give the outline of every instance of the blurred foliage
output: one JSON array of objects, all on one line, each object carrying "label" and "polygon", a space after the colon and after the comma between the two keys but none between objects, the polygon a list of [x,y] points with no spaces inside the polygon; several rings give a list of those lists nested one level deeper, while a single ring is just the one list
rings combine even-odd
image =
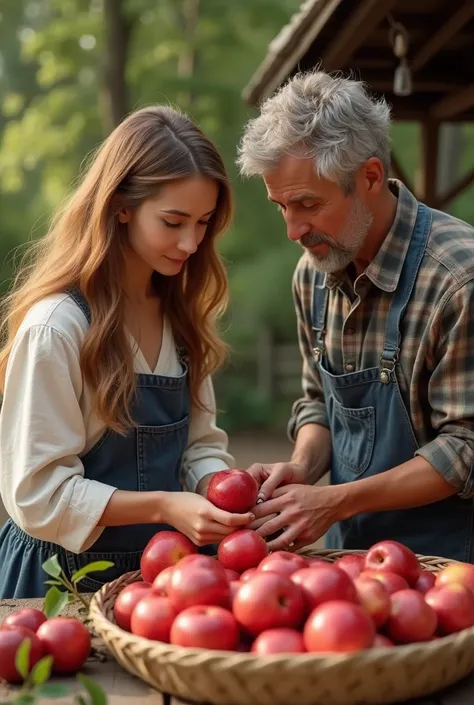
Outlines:
[{"label": "blurred foliage", "polygon": [[[263,186],[258,180],[242,183],[234,165],[237,144],[244,122],[255,113],[242,101],[241,92],[265,54],[268,44],[299,6],[295,0],[172,0],[0,0],[0,265],[0,292],[6,290],[11,276],[15,249],[30,238],[42,236],[52,211],[77,176],[86,156],[98,145],[113,123],[111,111],[111,83],[117,80],[110,68],[110,7],[118,9],[125,39],[114,50],[123,52],[126,111],[157,101],[181,106],[191,114],[221,149],[230,174],[237,201],[237,217],[231,232],[222,240],[221,248],[229,267],[232,303],[226,322],[226,334],[233,350],[231,365],[218,379],[219,406],[225,410],[222,422],[230,428],[243,424],[259,426],[273,423],[276,405],[257,388],[254,378],[239,365],[239,350],[255,346],[262,325],[272,329],[275,341],[295,341],[295,323],[290,289],[291,275],[301,250],[286,239],[283,221],[273,205],[268,202]],[[408,174],[415,173],[418,137],[414,125],[395,125],[395,144]],[[472,189],[457,200],[452,212],[474,222]],[[472,151],[464,150],[465,168],[472,162]],[[465,128],[468,139],[474,139],[472,127]]]}]

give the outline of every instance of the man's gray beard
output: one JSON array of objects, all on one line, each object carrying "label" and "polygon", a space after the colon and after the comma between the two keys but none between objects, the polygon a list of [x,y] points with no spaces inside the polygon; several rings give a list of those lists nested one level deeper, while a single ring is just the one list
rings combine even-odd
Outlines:
[{"label": "man's gray beard", "polygon": [[332,273],[345,269],[355,258],[362,247],[373,221],[373,216],[357,197],[353,202],[346,224],[341,233],[338,247],[333,244],[323,235],[311,233],[301,239],[301,243],[306,249],[319,243],[326,243],[329,248],[328,255],[320,256],[307,249],[308,254],[313,264],[318,271]]}]

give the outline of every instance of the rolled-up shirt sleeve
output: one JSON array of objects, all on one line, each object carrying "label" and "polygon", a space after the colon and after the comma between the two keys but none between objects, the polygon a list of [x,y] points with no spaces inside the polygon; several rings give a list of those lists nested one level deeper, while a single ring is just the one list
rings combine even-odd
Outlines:
[{"label": "rolled-up shirt sleeve", "polygon": [[297,318],[297,329],[298,341],[302,359],[302,386],[303,396],[293,404],[292,411],[288,426],[288,434],[291,440],[296,440],[297,433],[302,426],[309,423],[316,423],[329,428],[329,425],[321,380],[312,356],[311,290],[312,277],[308,277],[307,270],[298,265],[293,277],[292,288],[293,299]]},{"label": "rolled-up shirt sleeve", "polygon": [[434,351],[431,359],[426,360],[431,371],[428,389],[428,399],[431,410],[431,423],[438,436],[417,450],[416,454],[425,458],[451,485],[457,489],[461,498],[474,498],[474,295],[474,283],[470,281],[457,289],[447,297],[434,316],[430,330],[430,349]]},{"label": "rolled-up shirt sleeve", "polygon": [[194,492],[200,480],[207,475],[233,467],[235,462],[233,457],[228,451],[228,437],[225,431],[216,425],[216,403],[212,380],[209,375],[202,383],[200,391],[200,400],[204,408],[193,407],[191,411],[190,427],[188,444],[183,457],[182,472],[182,483],[185,490]]},{"label": "rolled-up shirt sleeve", "polygon": [[80,406],[80,399],[83,383],[77,351],[62,333],[49,325],[34,325],[18,333],[9,358],[0,421],[0,491],[6,510],[19,527],[33,537],[57,544],[73,552],[78,553],[89,548],[104,530],[96,525],[116,488],[84,477],[84,468],[79,456],[84,449],[86,441],[85,425]]}]

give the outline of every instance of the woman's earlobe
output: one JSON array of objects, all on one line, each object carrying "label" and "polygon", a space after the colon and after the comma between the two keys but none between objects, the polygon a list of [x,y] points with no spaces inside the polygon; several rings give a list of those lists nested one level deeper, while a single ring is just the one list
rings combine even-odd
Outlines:
[{"label": "woman's earlobe", "polygon": [[129,221],[129,214],[127,210],[125,209],[121,211],[119,211],[118,215],[118,219],[120,223],[128,223]]}]

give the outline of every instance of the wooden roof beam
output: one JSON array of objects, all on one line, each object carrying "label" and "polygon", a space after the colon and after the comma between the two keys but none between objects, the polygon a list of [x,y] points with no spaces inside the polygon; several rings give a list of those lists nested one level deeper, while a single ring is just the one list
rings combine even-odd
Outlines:
[{"label": "wooden roof beam", "polygon": [[454,91],[449,94],[436,103],[430,110],[430,116],[436,120],[451,120],[468,110],[474,107],[474,83],[459,90]]},{"label": "wooden roof beam", "polygon": [[323,53],[322,62],[325,70],[330,71],[341,69],[347,64],[359,47],[363,44],[373,31],[392,9],[398,0],[359,0],[357,9],[349,16],[341,30]]},{"label": "wooden roof beam", "polygon": [[422,68],[463,28],[474,16],[474,4],[473,0],[467,0],[451,16],[440,28],[437,32],[433,34],[423,46],[419,50],[410,63],[411,68],[415,72]]}]

